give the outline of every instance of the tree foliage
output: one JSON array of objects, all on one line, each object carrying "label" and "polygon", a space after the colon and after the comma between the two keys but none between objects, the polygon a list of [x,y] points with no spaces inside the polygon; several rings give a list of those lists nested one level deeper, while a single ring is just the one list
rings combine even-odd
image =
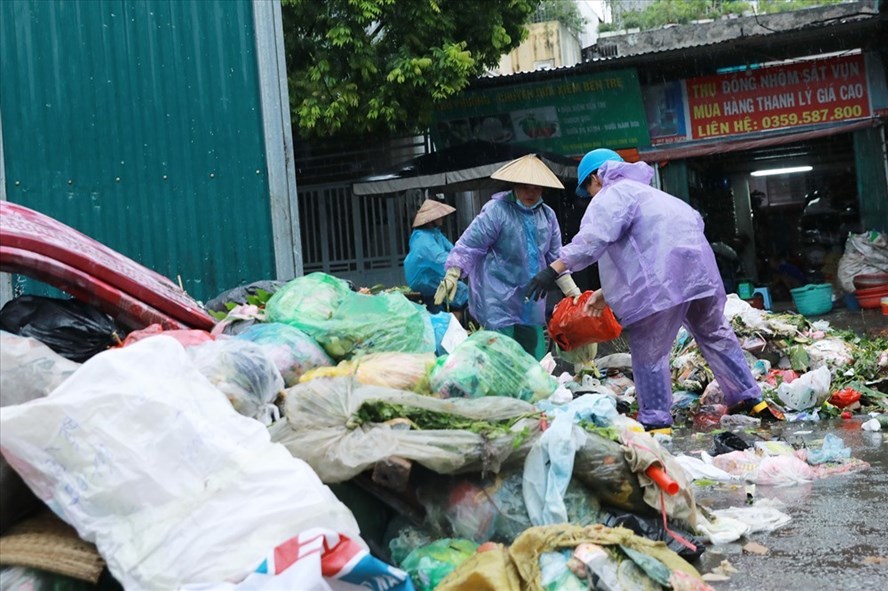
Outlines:
[{"label": "tree foliage", "polygon": [[399,133],[423,129],[430,121],[435,103],[458,93],[475,77],[498,64],[500,57],[518,46],[525,34],[525,26],[541,0],[282,0],[285,47],[293,121],[302,137],[321,137],[343,132],[352,134]]},{"label": "tree foliage", "polygon": [[569,32],[576,36],[580,35],[588,23],[588,19],[582,16],[575,0],[542,0],[537,10],[537,20],[542,22],[549,21],[557,21],[566,27]]}]

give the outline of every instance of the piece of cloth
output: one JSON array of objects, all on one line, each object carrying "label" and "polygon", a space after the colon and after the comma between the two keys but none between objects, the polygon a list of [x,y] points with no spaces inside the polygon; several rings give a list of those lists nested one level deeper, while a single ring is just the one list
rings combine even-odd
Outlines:
[{"label": "piece of cloth", "polygon": [[509,591],[516,589],[531,591],[543,591],[539,558],[542,553],[567,549],[572,549],[583,543],[591,543],[603,546],[623,546],[655,558],[673,572],[682,573],[690,581],[700,583],[699,589],[707,588],[695,568],[661,542],[655,542],[636,535],[630,530],[621,527],[611,528],[601,525],[593,525],[585,527],[567,524],[531,527],[517,537],[508,550],[508,556],[503,556],[503,550],[497,549],[478,554],[463,563],[439,584],[436,591]]},{"label": "piece of cloth", "polygon": [[672,389],[670,363],[670,350],[680,327],[684,325],[695,339],[700,351],[709,365],[725,396],[725,403],[730,408],[744,401],[761,397],[761,390],[754,380],[736,336],[724,316],[725,295],[721,294],[686,302],[652,314],[627,327],[629,333],[632,367],[639,407],[638,421],[645,425],[672,425]]},{"label": "piece of cloth", "polygon": [[450,253],[445,266],[460,268],[469,279],[469,311],[482,327],[493,330],[515,325],[541,326],[545,324],[545,301],[525,301],[525,290],[534,275],[561,256],[561,231],[554,211],[541,201],[529,208],[518,203],[512,191],[495,194],[459,239]]},{"label": "piece of cloth", "polygon": [[520,344],[525,351],[539,361],[546,355],[546,346],[543,326],[513,325],[496,329],[495,332],[509,336]]},{"label": "piece of cloth", "polygon": [[[442,307],[434,305],[433,300],[437,289],[445,274],[445,262],[454,245],[444,235],[439,228],[419,228],[412,232],[409,242],[409,252],[404,262],[404,270],[407,283],[412,290],[421,294],[425,303],[432,313],[438,312]],[[468,299],[468,287],[464,282],[458,282],[456,295],[450,305],[453,308],[460,309],[466,306]]]},{"label": "piece of cloth", "polygon": [[630,325],[654,313],[671,308],[684,302],[711,296],[724,291],[713,252],[703,233],[704,224],[699,214],[686,203],[649,185],[654,170],[644,162],[631,163],[607,161],[598,169],[603,187],[589,203],[577,234],[570,243],[562,248],[560,258],[573,273],[598,261],[603,293],[623,326]]}]

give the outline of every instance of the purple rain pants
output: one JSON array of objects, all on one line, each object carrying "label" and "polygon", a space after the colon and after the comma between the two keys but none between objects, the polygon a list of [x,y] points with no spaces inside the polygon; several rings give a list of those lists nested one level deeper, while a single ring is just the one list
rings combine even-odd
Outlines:
[{"label": "purple rain pants", "polygon": [[647,426],[672,425],[672,389],[670,352],[679,329],[683,323],[695,340],[703,356],[708,363],[725,396],[726,404],[729,408],[746,400],[761,398],[761,391],[750,371],[735,334],[723,316],[724,300],[716,296],[704,298],[690,301],[653,314],[636,322],[628,327],[632,365],[639,408],[638,421]]}]

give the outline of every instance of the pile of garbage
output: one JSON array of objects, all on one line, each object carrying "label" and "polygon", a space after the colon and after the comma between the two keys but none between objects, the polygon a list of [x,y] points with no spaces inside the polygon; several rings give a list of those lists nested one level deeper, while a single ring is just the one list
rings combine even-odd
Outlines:
[{"label": "pile of garbage", "polygon": [[[815,450],[724,439],[711,455],[673,455],[667,441],[650,436],[631,416],[635,399],[628,353],[593,360],[594,346],[538,362],[510,337],[483,330],[468,334],[450,313],[431,314],[396,290],[365,294],[331,275],[316,273],[262,290],[241,289],[237,300],[215,306],[224,310],[213,332],[152,327],[126,334],[108,318],[66,319],[64,332],[36,322],[40,314],[18,314],[17,334],[2,331],[0,379],[0,487],[5,529],[47,507],[94,547],[117,583],[137,589],[396,589],[709,589],[694,565],[707,546],[784,525],[790,518],[766,501],[732,511],[712,512],[696,503],[695,480],[791,484],[866,469],[832,438]],[[884,378],[888,359],[885,342],[856,339],[794,317],[763,314],[732,298],[727,309],[767,396],[797,417],[823,416],[835,409],[885,410],[886,398],[871,386]],[[728,427],[717,387],[691,339],[682,334],[675,345],[676,410]],[[362,537],[361,516],[333,493],[343,484],[355,484],[397,511],[380,540]],[[13,569],[0,575],[23,586],[37,574]],[[560,360],[574,364],[574,371],[555,375]]]}]

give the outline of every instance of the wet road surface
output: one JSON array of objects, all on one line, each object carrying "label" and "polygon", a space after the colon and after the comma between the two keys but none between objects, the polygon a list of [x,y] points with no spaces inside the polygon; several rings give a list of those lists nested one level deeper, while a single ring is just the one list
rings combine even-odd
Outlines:
[{"label": "wet road surface", "polygon": [[[840,419],[818,423],[785,423],[771,428],[772,439],[780,439],[779,434],[790,443],[804,443],[809,447],[819,447],[825,434],[831,431],[852,448],[852,455],[869,463],[870,469],[854,474],[836,476],[806,484],[783,487],[755,486],[755,498],[777,498],[787,506],[782,510],[793,518],[790,523],[772,533],[755,533],[734,543],[709,547],[697,566],[703,574],[727,559],[736,570],[729,581],[710,583],[719,591],[752,591],[775,590],[786,591],[888,589],[888,434],[884,432],[865,432],[860,427],[864,417],[847,420]],[[696,489],[698,503],[716,509],[746,505],[746,488],[742,485],[718,485]],[[671,447],[675,453],[703,449],[712,454],[712,436],[684,436],[678,431]],[[767,555],[744,554],[742,547],[750,541],[756,542],[770,550]]]}]

